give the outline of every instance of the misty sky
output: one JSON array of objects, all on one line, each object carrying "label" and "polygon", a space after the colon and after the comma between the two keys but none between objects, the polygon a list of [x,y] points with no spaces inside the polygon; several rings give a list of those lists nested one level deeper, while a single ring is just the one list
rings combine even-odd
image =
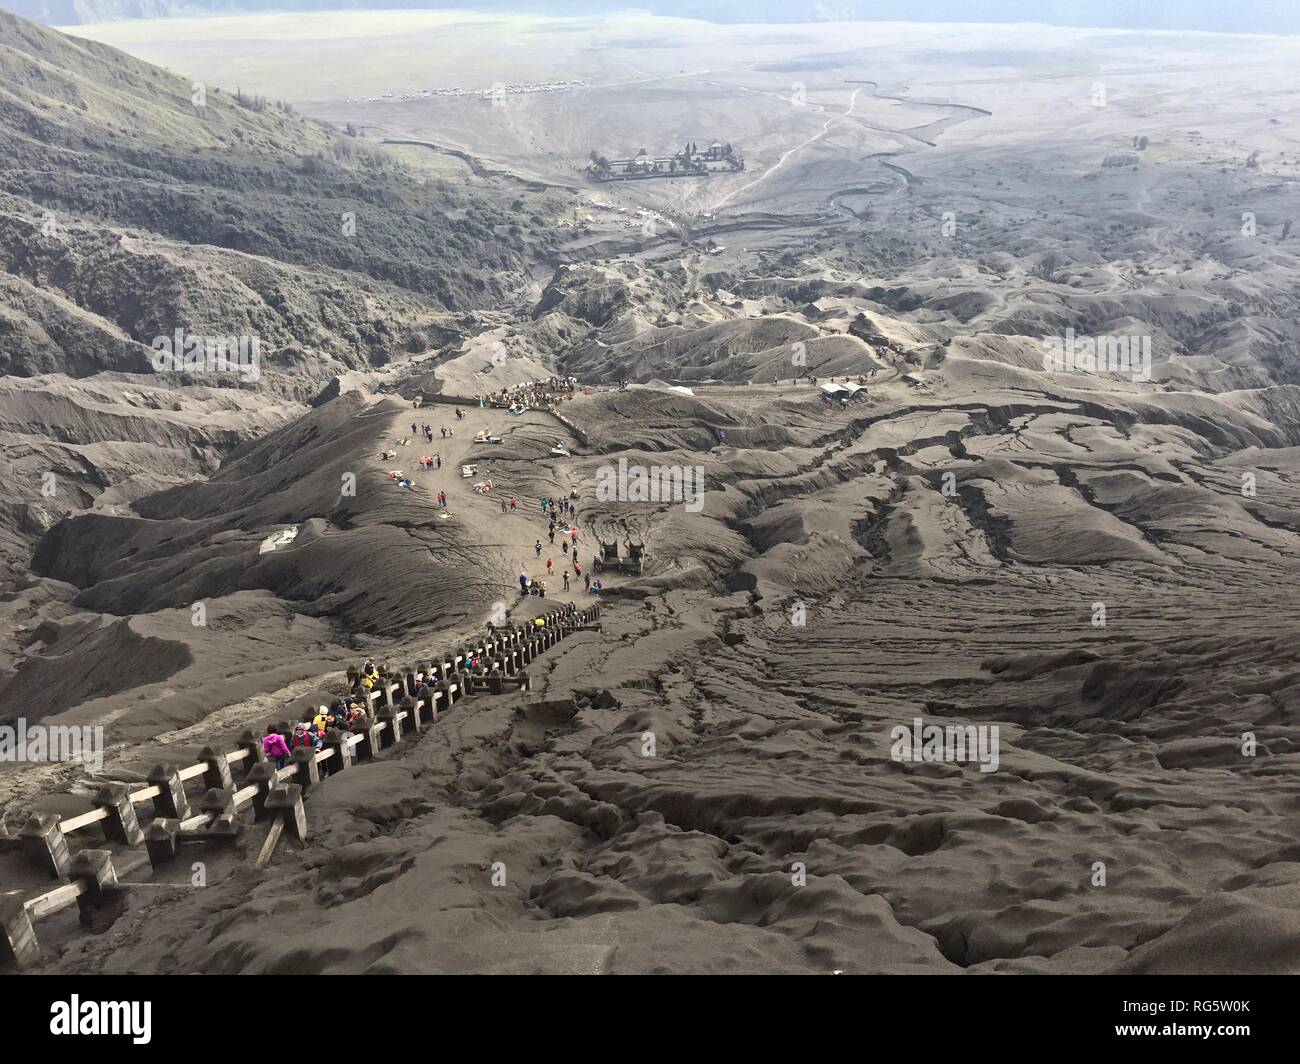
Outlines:
[{"label": "misty sky", "polygon": [[0,0],[0,5],[24,16],[55,25],[120,18],[203,13],[366,9],[453,9],[562,15],[577,15],[632,10],[722,22],[794,23],[839,20],[939,21],[954,22],[1039,22],[1063,26],[1246,33],[1300,34],[1300,0]]},{"label": "misty sky", "polygon": [[634,8],[664,15],[700,18],[723,22],[796,22],[830,20],[1018,21],[1043,22],[1065,26],[1208,31],[1244,33],[1300,33],[1300,0],[1056,0],[627,0],[623,3],[588,0],[462,0],[458,3],[390,2],[382,6],[425,6],[538,11],[557,14],[585,14],[593,11]]}]

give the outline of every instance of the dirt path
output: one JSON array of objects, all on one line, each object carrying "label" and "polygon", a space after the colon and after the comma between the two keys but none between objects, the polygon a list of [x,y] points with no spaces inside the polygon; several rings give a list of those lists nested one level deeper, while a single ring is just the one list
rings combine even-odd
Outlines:
[{"label": "dirt path", "polygon": [[[508,415],[505,410],[464,406],[465,419],[457,420],[451,407],[436,406],[394,415],[389,429],[393,438],[408,437],[413,420],[419,428],[427,423],[435,430],[432,443],[417,434],[408,447],[398,447],[399,457],[387,466],[413,476],[418,496],[428,504],[433,522],[458,522],[480,546],[496,548],[505,567],[546,583],[546,602],[588,604],[594,599],[583,590],[582,578],[570,576],[571,591],[562,591],[565,560],[558,528],[554,545],[548,541],[548,519],[537,496],[516,495],[517,511],[501,513],[501,500],[512,497],[505,483],[518,479],[518,468],[498,469],[491,452],[496,448],[476,443],[473,436],[483,428],[503,439],[502,454],[508,454],[511,434],[532,429],[569,437],[570,431],[545,411],[531,411],[519,416]],[[591,555],[596,549],[595,539],[583,525],[579,499],[578,538],[579,559],[585,573],[589,568]],[[538,462],[538,476],[564,483],[566,479],[560,460]],[[522,601],[516,580],[501,589],[500,599],[512,609]],[[442,467],[421,471],[416,463],[424,455],[441,455]],[[437,492],[446,491],[448,518],[438,518]],[[495,487],[486,495],[476,494],[473,484],[491,479]],[[478,475],[463,478],[462,465],[477,465]],[[516,468],[523,463],[505,456],[501,461]],[[441,426],[446,425],[456,433],[443,439]],[[547,577],[545,564],[550,557],[555,573]],[[534,545],[540,540],[543,549],[539,558]]]},{"label": "dirt path", "polygon": [[808,139],[784,152],[775,164],[754,180],[729,193],[716,203],[711,210],[716,212],[738,195],[753,188],[771,176],[785,164],[789,159],[825,136],[835,123],[850,116],[855,109],[858,97],[863,90],[859,88],[854,90],[847,109],[843,112],[828,117],[821,130]]}]

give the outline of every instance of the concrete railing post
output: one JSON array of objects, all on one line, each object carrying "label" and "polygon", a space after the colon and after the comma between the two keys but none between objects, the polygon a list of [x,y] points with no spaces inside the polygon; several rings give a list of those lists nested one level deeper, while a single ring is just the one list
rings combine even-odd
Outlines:
[{"label": "concrete railing post", "polygon": [[190,815],[190,805],[178,769],[174,766],[160,765],[154,767],[148,775],[148,782],[160,790],[160,794],[153,799],[156,816],[181,820],[187,819]]},{"label": "concrete railing post", "polygon": [[373,758],[377,756],[381,749],[382,733],[378,732],[377,724],[372,722],[362,729],[354,732],[363,736],[357,752],[358,758]]},{"label": "concrete railing post", "polygon": [[377,713],[376,718],[379,723],[387,726],[381,736],[381,747],[392,746],[401,741],[401,729],[397,714],[398,710],[393,707],[384,707]]},{"label": "concrete railing post", "polygon": [[233,779],[228,760],[225,753],[207,745],[200,751],[199,760],[207,766],[203,778],[205,786],[210,789],[233,789]]},{"label": "concrete railing post", "polygon": [[179,849],[179,821],[171,818],[158,818],[153,821],[146,833],[145,843],[152,868],[156,868],[174,859]]},{"label": "concrete railing post", "polygon": [[30,917],[20,895],[2,895],[0,899],[0,959],[9,960],[19,968],[32,966],[41,960],[41,952]]},{"label": "concrete railing post", "polygon": [[103,822],[105,835],[111,840],[123,843],[129,846],[139,846],[144,838],[131,800],[128,786],[120,783],[111,783],[102,787],[92,800],[92,804],[108,812],[108,816]]},{"label": "concrete railing post", "polygon": [[304,792],[320,782],[320,775],[319,766],[315,759],[315,751],[311,746],[296,748],[292,753],[290,762],[296,769],[296,783]]},{"label": "concrete railing post", "polygon": [[251,769],[245,781],[248,785],[257,787],[257,791],[254,795],[252,802],[255,820],[262,820],[265,816],[265,805],[267,796],[272,789],[278,785],[277,770],[271,762],[262,762]]},{"label": "concrete railing post", "polygon": [[250,730],[246,730],[239,738],[238,744],[245,753],[243,765],[245,777],[255,764],[266,760],[262,739]]},{"label": "concrete railing post", "polygon": [[209,789],[199,803],[200,811],[210,814],[211,818],[207,828],[208,833],[233,837],[239,832],[236,817],[237,812],[233,791],[228,789]]},{"label": "concrete railing post", "polygon": [[353,766],[353,751],[352,746],[348,741],[348,733],[341,732],[336,729],[331,729],[327,732],[324,742],[324,748],[334,750],[334,756],[327,763],[330,767],[330,774],[342,771]]},{"label": "concrete railing post", "polygon": [[298,784],[291,784],[272,791],[268,797],[266,806],[268,813],[282,815],[285,819],[285,830],[299,842],[305,841],[307,834],[307,824],[303,802],[303,792]]},{"label": "concrete railing post", "polygon": [[52,813],[37,813],[32,815],[20,831],[21,846],[30,863],[54,878],[62,878],[67,874],[71,860],[66,837],[61,828],[61,817]]},{"label": "concrete railing post", "polygon": [[407,694],[399,703],[398,710],[407,714],[407,719],[414,734],[418,736],[422,727],[420,711],[415,698]]},{"label": "concrete railing post", "polygon": [[109,923],[119,915],[124,903],[125,889],[119,886],[111,852],[103,849],[87,849],[79,852],[74,856],[70,870],[70,877],[83,881],[85,888],[77,900],[80,922],[85,928],[102,924],[105,913]]}]

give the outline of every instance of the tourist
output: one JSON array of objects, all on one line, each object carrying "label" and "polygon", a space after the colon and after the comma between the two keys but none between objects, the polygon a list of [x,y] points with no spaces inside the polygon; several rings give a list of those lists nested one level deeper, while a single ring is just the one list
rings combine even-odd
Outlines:
[{"label": "tourist", "polygon": [[268,724],[263,742],[264,753],[267,758],[274,760],[277,770],[284,768],[290,756],[290,751],[282,735],[276,729],[274,725]]}]

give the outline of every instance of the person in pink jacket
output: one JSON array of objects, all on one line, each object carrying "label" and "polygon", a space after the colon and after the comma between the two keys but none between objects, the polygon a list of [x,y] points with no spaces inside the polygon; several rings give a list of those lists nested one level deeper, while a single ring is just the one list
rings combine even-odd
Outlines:
[{"label": "person in pink jacket", "polygon": [[263,742],[264,752],[268,759],[274,759],[277,769],[284,768],[290,756],[290,752],[282,734],[277,731],[274,725],[268,725],[266,731]]}]

